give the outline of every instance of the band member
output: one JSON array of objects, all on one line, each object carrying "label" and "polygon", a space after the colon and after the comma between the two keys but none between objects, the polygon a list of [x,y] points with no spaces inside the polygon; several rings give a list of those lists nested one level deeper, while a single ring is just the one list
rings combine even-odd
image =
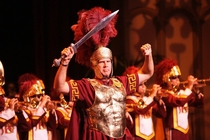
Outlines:
[{"label": "band member", "polygon": [[[118,139],[116,140],[129,139],[133,139],[129,131],[126,127],[126,96],[136,91],[139,85],[144,81],[149,79],[153,74],[154,66],[153,62],[151,44],[146,44],[139,48],[143,53],[145,59],[143,67],[137,73],[126,76],[119,76],[113,77],[112,54],[111,50],[107,47],[110,37],[116,37],[117,32],[114,26],[116,21],[116,17],[114,17],[105,28],[95,34],[88,40],[74,53],[73,44],[69,47],[64,49],[61,53],[61,55],[66,57],[61,60],[61,64],[56,74],[54,82],[54,87],[57,91],[70,96],[70,101],[75,101],[66,138],[66,140],[72,139],[73,140],[97,140],[101,139],[105,140]],[[99,7],[95,7],[91,9],[79,12],[79,19],[78,24],[72,27],[75,33],[75,41],[79,40],[98,23],[103,18],[110,14],[112,12]],[[75,53],[76,53],[76,61],[92,68],[95,74],[94,79],[88,79],[84,78],[80,80],[75,80],[71,79],[67,82],[66,79],[67,69],[70,61]]]},{"label": "band member", "polygon": [[[161,88],[159,85],[154,84],[149,94],[150,95],[146,95],[147,91],[147,87],[144,81],[143,83],[139,85],[137,92],[136,92],[129,96],[127,96],[126,104],[127,110],[130,114],[132,118],[128,118],[127,125],[133,136],[135,140],[153,140],[155,139],[155,135],[153,119],[153,115],[157,117],[161,117],[162,118],[166,117],[166,112],[164,103],[158,94],[157,94]],[[125,75],[135,73],[138,71],[138,68],[134,66],[129,66],[126,70],[123,75]]]},{"label": "band member", "polygon": [[5,84],[4,69],[3,65],[2,64],[0,60],[0,139],[3,140],[9,140],[13,139],[14,140],[18,140],[19,138],[17,131],[17,122],[18,120],[14,110],[15,109],[15,105],[18,101],[18,100],[14,98],[10,99],[6,97],[5,96],[5,92],[2,86]]},{"label": "band member", "polygon": [[165,131],[166,137],[167,140],[178,140],[176,139],[185,140],[189,140],[189,125],[188,118],[189,110],[189,106],[200,107],[204,106],[203,105],[203,94],[199,92],[194,92],[194,89],[197,83],[197,78],[191,75],[189,75],[187,81],[188,81],[188,85],[184,88],[180,89],[180,82],[179,77],[181,76],[181,72],[179,67],[176,61],[172,59],[163,59],[155,68],[156,78],[157,84],[161,84],[162,88],[166,89],[165,92],[169,95],[167,96],[162,98],[166,106],[167,113],[167,117],[164,120]]},{"label": "band member", "polygon": [[19,136],[17,132],[17,128],[18,120],[16,115],[15,114],[15,110],[14,112],[15,104],[18,102],[16,98],[9,99],[5,97],[5,92],[1,85],[0,87],[0,139],[3,140],[11,140],[9,139],[18,140],[19,138]]},{"label": "band member", "polygon": [[[53,132],[53,140],[63,140],[65,139],[68,128],[70,121],[72,110],[74,103],[75,102],[69,102],[69,96],[64,96],[61,92],[61,94],[58,93],[54,90],[52,90],[50,95],[51,95],[52,102],[55,102],[56,109],[55,109],[57,117],[57,126],[55,130]],[[59,98],[57,96],[58,94]]]},{"label": "band member", "polygon": [[27,73],[20,76],[18,82],[19,86],[19,90],[20,96],[24,102],[24,107],[30,120],[31,120],[32,126],[30,130],[28,131],[23,132],[19,132],[20,136],[20,139],[31,140],[29,139],[38,140],[51,140],[52,136],[51,131],[56,128],[56,125],[57,119],[54,105],[49,101],[51,101],[49,96],[45,94],[45,87],[42,80],[38,79],[35,75]]}]

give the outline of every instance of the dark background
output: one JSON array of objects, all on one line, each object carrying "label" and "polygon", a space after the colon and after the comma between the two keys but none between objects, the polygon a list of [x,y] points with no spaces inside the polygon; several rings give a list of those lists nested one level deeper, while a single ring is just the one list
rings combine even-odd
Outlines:
[{"label": "dark background", "polygon": [[[70,28],[73,24],[77,23],[77,11],[84,9],[89,9],[95,6],[101,6],[105,8],[109,9],[109,1],[93,0],[80,0],[74,1],[70,0],[60,1],[41,1],[21,0],[16,1],[14,0],[10,1],[4,0],[0,2],[1,23],[0,21],[0,60],[4,66],[5,78],[6,85],[11,82],[16,84],[19,76],[25,73],[32,73],[36,75],[44,81],[47,90],[51,89],[53,81],[54,76],[56,72],[57,68],[51,67],[54,58],[59,58],[61,50],[69,45],[73,40],[73,33]],[[73,65],[73,69],[69,71],[69,76],[76,79],[86,76],[89,71],[90,70],[71,61],[71,65]]]},{"label": "dark background", "polygon": [[[59,58],[61,50],[69,45],[73,40],[73,33],[70,28],[70,27],[77,22],[77,13],[79,10],[92,8],[96,6],[101,6],[112,11],[119,9],[119,18],[116,27],[118,31],[118,36],[110,41],[110,45],[114,55],[123,62],[126,52],[125,50],[130,48],[129,43],[132,39],[129,35],[129,31],[131,31],[132,24],[136,24],[133,20],[134,17],[142,14],[146,17],[150,16],[154,24],[155,29],[146,25],[139,30],[138,37],[143,38],[139,43],[139,47],[145,41],[151,43],[155,43],[151,45],[155,47],[153,53],[156,55],[160,53],[162,55],[166,55],[166,47],[168,47],[166,39],[172,36],[165,34],[165,30],[170,18],[174,15],[179,15],[178,17],[186,16],[190,23],[191,27],[186,28],[182,28],[183,35],[182,39],[186,39],[185,36],[189,28],[192,28],[193,36],[193,40],[188,40],[190,44],[193,42],[193,46],[184,46],[187,47],[191,47],[192,52],[189,56],[193,55],[193,67],[189,69],[193,72],[192,74],[201,79],[209,78],[210,65],[209,64],[209,27],[210,0],[172,0],[168,1],[160,0],[97,0],[57,0],[0,0],[0,60],[3,64],[5,72],[6,85],[4,87],[11,82],[16,83],[19,76],[25,73],[33,73],[45,82],[46,89],[46,93],[48,93],[52,87],[54,78],[57,68],[52,68],[51,66],[54,58]],[[190,140],[205,139],[209,139],[210,119],[209,115],[210,107],[210,98],[209,93],[210,89],[208,85],[203,89],[205,96],[204,104],[204,109],[193,109],[190,113]],[[72,78],[77,79],[91,75],[89,69],[79,65],[73,61],[70,62],[71,67],[68,71],[68,75]],[[118,67],[114,67],[114,75],[120,74],[123,70]],[[187,63],[187,59],[182,59],[178,61]],[[182,43],[182,40],[177,40],[177,43]],[[179,3],[178,7],[175,3]],[[153,8],[148,7],[152,5]],[[156,3],[153,5],[150,3]],[[168,29],[172,31],[174,29]],[[149,31],[145,33],[144,31]]]}]

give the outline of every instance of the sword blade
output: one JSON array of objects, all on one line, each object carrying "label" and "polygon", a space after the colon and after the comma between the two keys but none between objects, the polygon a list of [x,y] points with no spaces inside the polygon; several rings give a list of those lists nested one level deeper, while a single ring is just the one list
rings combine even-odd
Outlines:
[{"label": "sword blade", "polygon": [[78,41],[74,44],[75,45],[71,47],[73,48],[75,53],[76,53],[78,48],[86,41],[96,33],[105,27],[106,27],[106,26],[115,16],[118,12],[120,10],[116,10],[116,11],[107,16],[100,20],[100,22],[94,27],[84,36]]},{"label": "sword blade", "polygon": [[[76,53],[78,48],[86,41],[96,33],[105,27],[106,27],[106,26],[115,16],[118,12],[120,10],[116,10],[116,11],[112,13],[100,20],[100,22],[95,26],[85,35],[78,41],[74,44],[75,45],[71,47],[74,49],[74,53]],[[56,66],[57,68],[60,64],[61,59],[65,57],[66,56],[62,56],[58,59],[54,59],[52,66],[52,67]]]}]

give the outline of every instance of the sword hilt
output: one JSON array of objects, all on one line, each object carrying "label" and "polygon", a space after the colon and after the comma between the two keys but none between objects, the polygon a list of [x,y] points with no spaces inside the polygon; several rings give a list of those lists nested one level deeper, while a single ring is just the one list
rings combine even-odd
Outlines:
[{"label": "sword hilt", "polygon": [[[66,57],[65,55],[61,55],[61,57],[57,59],[54,59],[53,62],[52,67],[59,67],[62,59]],[[76,45],[71,46],[73,49],[75,54],[77,51],[78,45],[74,44]]]}]

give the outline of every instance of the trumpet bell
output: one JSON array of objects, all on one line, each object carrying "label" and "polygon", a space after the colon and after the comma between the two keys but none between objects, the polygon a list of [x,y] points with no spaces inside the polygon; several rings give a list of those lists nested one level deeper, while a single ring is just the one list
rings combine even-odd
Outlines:
[{"label": "trumpet bell", "polygon": [[40,102],[40,101],[35,98],[30,101],[30,106],[34,109],[36,109],[38,106]]}]

